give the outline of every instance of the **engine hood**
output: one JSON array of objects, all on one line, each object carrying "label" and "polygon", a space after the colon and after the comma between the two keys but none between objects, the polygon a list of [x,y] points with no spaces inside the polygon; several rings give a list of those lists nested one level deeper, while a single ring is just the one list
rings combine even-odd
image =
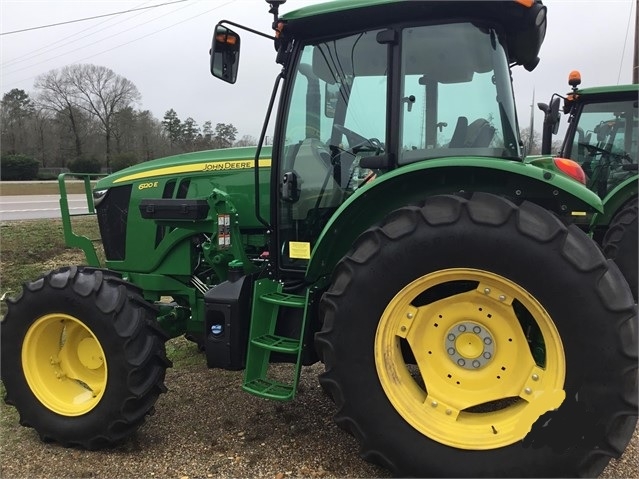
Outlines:
[{"label": "engine hood", "polygon": [[[235,148],[209,150],[170,156],[141,163],[119,171],[99,180],[96,185],[95,189],[101,189],[168,176],[191,175],[197,174],[208,175],[219,173],[237,172],[239,170],[251,170],[254,166],[256,147],[241,147]],[[271,167],[271,153],[272,147],[262,147],[259,163],[259,167]]]}]

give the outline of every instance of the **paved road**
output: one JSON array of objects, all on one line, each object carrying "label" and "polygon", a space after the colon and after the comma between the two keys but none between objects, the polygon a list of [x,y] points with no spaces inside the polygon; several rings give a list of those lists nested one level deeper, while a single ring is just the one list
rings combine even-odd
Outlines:
[{"label": "paved road", "polygon": [[[0,196],[0,220],[4,221],[9,220],[51,218],[60,218],[59,195],[30,195],[26,196]],[[88,213],[88,211],[85,194],[69,194],[68,198],[70,210],[72,214]]]}]

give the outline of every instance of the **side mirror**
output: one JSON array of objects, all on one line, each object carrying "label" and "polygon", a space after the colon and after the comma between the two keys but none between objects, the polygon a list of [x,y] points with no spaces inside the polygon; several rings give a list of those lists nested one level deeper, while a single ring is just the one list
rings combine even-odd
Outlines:
[{"label": "side mirror", "polygon": [[552,120],[553,127],[552,132],[553,135],[557,134],[559,126],[560,120],[559,106],[560,106],[560,97],[555,97],[551,99],[550,108],[550,116]]},{"label": "side mirror", "polygon": [[552,135],[555,135],[558,131],[560,120],[560,115],[559,110],[560,100],[558,96],[553,96],[550,101],[550,105],[543,103],[538,103],[538,108],[544,112],[544,121],[542,131],[542,139],[541,154],[546,155],[551,153]]},{"label": "side mirror", "polygon": [[240,46],[240,39],[239,35],[228,28],[218,24],[215,29],[212,42],[210,65],[210,69],[213,76],[231,84],[236,81],[239,64]]}]

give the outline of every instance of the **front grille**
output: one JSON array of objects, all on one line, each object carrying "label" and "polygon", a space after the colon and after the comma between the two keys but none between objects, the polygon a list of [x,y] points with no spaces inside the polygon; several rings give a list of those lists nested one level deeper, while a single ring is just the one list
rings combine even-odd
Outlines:
[{"label": "front grille", "polygon": [[132,185],[125,185],[111,188],[104,199],[96,208],[100,232],[107,260],[124,260],[126,251],[126,239],[128,211],[132,189]]}]

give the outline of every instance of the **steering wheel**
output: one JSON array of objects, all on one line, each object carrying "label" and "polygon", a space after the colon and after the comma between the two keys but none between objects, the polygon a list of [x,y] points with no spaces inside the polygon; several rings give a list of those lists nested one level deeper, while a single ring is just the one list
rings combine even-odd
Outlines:
[{"label": "steering wheel", "polygon": [[366,147],[379,152],[384,151],[384,146],[378,138],[367,138],[339,124],[334,124],[333,126],[336,130],[345,135],[350,145],[349,149],[354,153],[360,151]]}]

